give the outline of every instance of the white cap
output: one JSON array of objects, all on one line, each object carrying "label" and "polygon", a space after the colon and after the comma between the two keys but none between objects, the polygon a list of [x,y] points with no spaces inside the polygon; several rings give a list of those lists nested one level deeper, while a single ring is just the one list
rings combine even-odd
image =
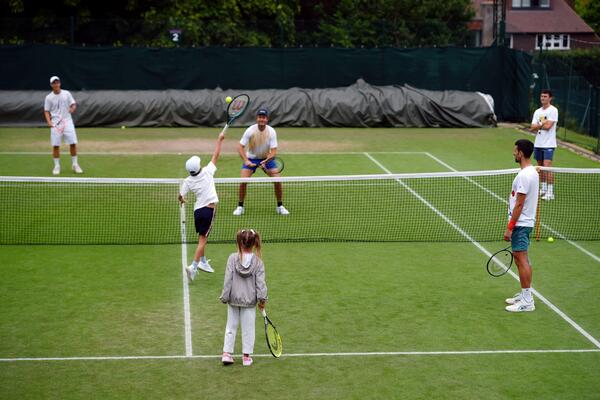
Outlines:
[{"label": "white cap", "polygon": [[200,171],[201,161],[200,157],[196,156],[193,156],[187,160],[186,163],[186,167],[187,171],[191,174],[195,174],[199,172]]},{"label": "white cap", "polygon": [[57,76],[52,76],[50,79],[50,83],[52,84],[55,80],[59,80],[60,82],[60,78]]}]

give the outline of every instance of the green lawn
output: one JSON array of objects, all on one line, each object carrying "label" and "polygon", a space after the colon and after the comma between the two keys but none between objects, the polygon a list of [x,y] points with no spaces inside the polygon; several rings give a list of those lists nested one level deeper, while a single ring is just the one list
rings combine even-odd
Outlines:
[{"label": "green lawn", "polygon": [[[185,326],[181,245],[2,245],[0,251],[0,358],[84,357],[80,360],[0,361],[0,398],[62,398],[66,399],[113,398],[228,398],[327,399],[331,398],[500,399],[595,399],[600,389],[600,350],[538,298],[535,313],[514,315],[504,312],[503,299],[518,291],[518,282],[509,276],[494,279],[485,272],[486,255],[471,243],[425,242],[389,243],[267,243],[263,251],[270,297],[269,311],[284,339],[284,356],[279,360],[266,355],[262,323],[258,318],[254,367],[219,365],[227,309],[218,301],[225,262],[234,245],[210,243],[206,253],[217,273],[200,275],[189,287],[192,358],[186,358]],[[278,130],[287,175],[328,175],[384,173],[364,152],[368,152],[392,173],[447,171],[446,167],[425,154],[429,153],[457,170],[513,169],[512,144],[523,134],[513,129],[282,129]],[[216,133],[215,129],[79,129],[82,166],[86,177],[184,177],[184,161],[195,151],[207,159]],[[564,240],[533,242],[530,251],[536,289],[593,337],[600,339],[600,281],[596,278],[600,263]],[[49,176],[52,164],[49,155],[32,153],[47,151],[46,130],[1,128],[0,139],[4,153],[0,153],[0,175]],[[397,183],[393,189],[403,193],[398,216],[418,235],[427,227],[450,234],[454,230]],[[116,203],[94,191],[102,208],[96,213],[109,222],[111,209],[126,237],[150,236],[142,222],[153,218],[141,209],[130,210],[130,220],[115,211]],[[447,201],[428,188],[432,185],[410,181],[409,185],[444,213],[467,229],[469,204],[460,199]],[[18,206],[35,207],[34,196],[11,193],[1,214],[0,239],[15,234],[18,223],[9,218]],[[239,177],[239,159],[231,153],[241,130],[231,130],[226,141],[227,151],[219,165],[219,177]],[[296,230],[307,229],[311,204],[290,188],[289,203]],[[556,157],[556,166],[599,168],[599,164],[559,148]],[[452,185],[481,203],[492,196],[462,178]],[[506,205],[493,199],[487,204],[490,220],[479,221],[484,227],[503,220]],[[258,217],[257,210],[242,222],[276,232],[282,222]],[[29,231],[47,237],[56,229],[39,214]],[[72,238],[93,236],[95,223],[68,228]],[[343,218],[329,220],[322,215],[319,222],[333,231],[348,229]],[[234,203],[225,192],[219,218],[227,221]],[[174,219],[173,229],[160,219],[159,226],[171,235],[178,235],[177,209],[167,219]],[[600,255],[600,241],[577,242],[596,257]],[[121,359],[99,360],[86,357],[174,356],[179,358]],[[503,196],[505,181],[487,181],[485,187]],[[501,241],[485,241],[482,246],[491,252],[505,246]],[[113,143],[120,143],[118,151],[137,154],[105,154]],[[570,215],[571,224],[584,223],[587,215]],[[426,354],[363,354],[375,352],[422,352]],[[72,205],[61,205],[59,215],[66,215]],[[352,201],[336,198],[340,209]],[[386,218],[375,218],[386,227]]]}]

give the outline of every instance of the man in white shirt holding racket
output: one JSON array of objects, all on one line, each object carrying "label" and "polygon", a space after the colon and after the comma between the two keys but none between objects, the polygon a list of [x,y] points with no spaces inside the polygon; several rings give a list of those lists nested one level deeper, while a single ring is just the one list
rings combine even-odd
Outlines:
[{"label": "man in white shirt holding racket", "polygon": [[[256,123],[248,128],[244,133],[238,146],[238,152],[243,161],[241,172],[241,178],[251,177],[259,166],[271,177],[276,177],[280,176],[277,166],[274,160],[277,153],[277,136],[275,131],[271,126],[267,125],[269,117],[269,113],[266,108],[262,107],[257,111],[256,118]],[[283,190],[281,182],[275,182],[274,186],[277,202],[276,213],[282,215],[289,215],[289,211],[283,206]],[[240,216],[244,213],[244,201],[246,193],[247,183],[241,183],[239,190],[239,200],[238,207],[234,210],[233,215]]]},{"label": "man in white shirt holding racket", "polygon": [[506,300],[506,311],[513,312],[526,312],[535,310],[534,300],[531,292],[532,272],[528,257],[529,237],[535,223],[538,199],[539,181],[538,171],[531,165],[530,158],[534,149],[534,144],[526,139],[521,139],[515,142],[513,153],[516,162],[520,164],[521,170],[513,181],[509,201],[509,207],[508,214],[509,220],[507,228],[504,234],[504,240],[510,241],[515,261],[518,269],[521,291]]},{"label": "man in white shirt holding racket", "polygon": [[78,163],[77,156],[77,136],[71,114],[75,112],[76,108],[76,103],[73,97],[69,91],[61,89],[61,84],[59,76],[52,76],[50,79],[50,84],[52,88],[52,92],[46,96],[44,104],[44,114],[46,122],[51,130],[51,144],[53,148],[53,158],[54,162],[53,175],[60,175],[60,147],[62,139],[70,146],[70,152],[72,159],[72,168],[75,173],[82,175],[83,171]]}]

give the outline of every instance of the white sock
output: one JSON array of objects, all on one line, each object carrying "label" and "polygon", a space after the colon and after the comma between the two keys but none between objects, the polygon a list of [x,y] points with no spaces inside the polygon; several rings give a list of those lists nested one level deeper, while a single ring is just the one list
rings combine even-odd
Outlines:
[{"label": "white sock", "polygon": [[72,156],[72,165],[78,165],[77,156]]},{"label": "white sock", "polygon": [[200,262],[193,260],[192,264],[194,268],[197,268],[198,267],[198,263]]},{"label": "white sock", "polygon": [[548,191],[546,192],[550,195],[553,195],[553,184],[549,184],[548,187]]},{"label": "white sock", "polygon": [[522,288],[522,296],[525,302],[529,303],[533,302],[533,298],[531,292],[531,288]]},{"label": "white sock", "polygon": [[54,164],[56,166],[60,166],[60,158],[53,158]]},{"label": "white sock", "polygon": [[547,184],[546,182],[542,182],[542,192],[546,192],[547,190]]}]

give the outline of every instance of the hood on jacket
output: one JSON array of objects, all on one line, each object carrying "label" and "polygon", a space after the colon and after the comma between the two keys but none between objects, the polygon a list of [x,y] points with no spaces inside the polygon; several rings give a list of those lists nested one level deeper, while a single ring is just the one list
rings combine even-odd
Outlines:
[{"label": "hood on jacket", "polygon": [[259,265],[259,259],[252,253],[251,259],[249,265],[243,265],[238,255],[235,258],[235,270],[237,274],[245,278],[253,275]]}]

